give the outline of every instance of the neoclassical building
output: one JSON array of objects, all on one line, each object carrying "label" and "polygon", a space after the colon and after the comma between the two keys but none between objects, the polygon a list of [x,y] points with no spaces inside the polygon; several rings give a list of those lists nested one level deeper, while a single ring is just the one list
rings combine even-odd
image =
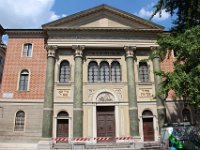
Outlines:
[{"label": "neoclassical building", "polygon": [[173,97],[168,97],[167,101],[156,96],[157,91],[159,90],[161,81],[160,77],[154,75],[154,71],[173,69],[173,61],[174,57],[165,61],[160,65],[160,61],[159,57],[149,60],[149,56],[155,49],[158,46],[156,41],[159,34],[163,34],[163,27],[152,22],[143,19],[131,14],[106,5],[102,5],[71,15],[49,23],[42,25],[42,29],[5,29],[9,37],[2,83],[0,104],[1,108],[0,129],[0,142],[12,141],[17,142],[38,142],[42,140],[50,140],[53,138],[65,137],[69,143],[75,138],[83,137],[90,138],[92,143],[99,142],[94,138],[101,137],[133,137],[135,141],[159,141],[161,128],[167,120],[172,123],[179,120],[181,123],[185,116],[186,121],[194,121],[192,116],[193,112],[190,108],[185,109],[180,101],[174,102]]}]

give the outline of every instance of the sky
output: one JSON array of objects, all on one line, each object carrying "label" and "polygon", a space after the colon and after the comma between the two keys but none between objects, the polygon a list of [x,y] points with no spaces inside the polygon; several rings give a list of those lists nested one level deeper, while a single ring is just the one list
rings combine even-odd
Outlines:
[{"label": "sky", "polygon": [[[153,6],[156,4],[157,0],[0,0],[0,24],[6,29],[27,29],[32,28],[34,29],[41,28],[41,25],[55,20],[60,18],[65,17],[78,12],[103,4],[106,4],[111,6],[122,10],[138,16],[144,19],[149,19],[153,12]],[[167,13],[163,9],[161,18],[158,14],[151,20],[156,23],[165,27],[165,30],[169,30],[172,25],[172,18],[169,13]]]}]

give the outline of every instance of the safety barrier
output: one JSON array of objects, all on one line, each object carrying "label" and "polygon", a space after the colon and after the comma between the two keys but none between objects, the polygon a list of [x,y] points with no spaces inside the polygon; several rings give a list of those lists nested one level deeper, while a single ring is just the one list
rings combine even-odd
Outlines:
[{"label": "safety barrier", "polygon": [[92,141],[116,141],[114,140],[119,141],[125,141],[129,140],[133,141],[133,137],[103,137],[89,138],[72,138],[60,137],[56,137],[58,138],[53,138],[53,141],[60,142],[70,141],[77,142]]}]

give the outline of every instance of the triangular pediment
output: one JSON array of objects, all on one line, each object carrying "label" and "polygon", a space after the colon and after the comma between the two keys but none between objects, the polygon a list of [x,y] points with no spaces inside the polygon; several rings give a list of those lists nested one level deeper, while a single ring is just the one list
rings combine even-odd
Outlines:
[{"label": "triangular pediment", "polygon": [[127,29],[150,29],[163,30],[163,27],[152,22],[143,19],[131,14],[106,5],[100,5],[100,6],[83,11],[60,19],[46,24],[42,26],[44,30],[45,29],[55,29],[63,28],[67,29],[68,28],[72,29],[73,28],[77,29],[82,28],[80,29],[87,28],[105,28],[120,29],[118,28]]}]

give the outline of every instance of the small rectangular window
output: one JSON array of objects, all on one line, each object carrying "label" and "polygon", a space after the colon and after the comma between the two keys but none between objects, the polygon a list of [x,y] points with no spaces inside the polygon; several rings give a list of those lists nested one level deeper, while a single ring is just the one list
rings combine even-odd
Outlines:
[{"label": "small rectangular window", "polygon": [[30,43],[26,43],[25,45],[24,43],[23,52],[23,56],[26,57],[31,57],[32,55],[32,44]]}]

